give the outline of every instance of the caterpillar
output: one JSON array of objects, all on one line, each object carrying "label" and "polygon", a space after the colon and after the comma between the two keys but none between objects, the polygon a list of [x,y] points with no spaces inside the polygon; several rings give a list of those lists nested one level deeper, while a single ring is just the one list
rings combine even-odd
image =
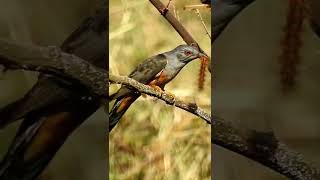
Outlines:
[{"label": "caterpillar", "polygon": [[291,92],[295,89],[296,85],[296,81],[298,73],[298,66],[301,61],[301,56],[300,52],[302,45],[302,36],[304,28],[303,27],[304,22],[307,16],[307,5],[306,0],[288,0],[288,10],[286,19],[286,23],[283,29],[283,33],[284,33],[283,37],[281,41],[281,53],[279,57],[280,69],[280,73],[281,89],[284,94]]}]

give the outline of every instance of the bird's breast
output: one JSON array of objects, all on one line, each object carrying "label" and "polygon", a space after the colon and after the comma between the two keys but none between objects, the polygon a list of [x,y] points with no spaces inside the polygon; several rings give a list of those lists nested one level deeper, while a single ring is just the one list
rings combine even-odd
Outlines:
[{"label": "bird's breast", "polygon": [[164,69],[158,74],[154,80],[149,83],[149,85],[155,85],[161,87],[163,87],[175,77],[184,66],[185,64],[179,61],[171,60],[173,61],[168,61],[168,62]]},{"label": "bird's breast", "polygon": [[168,78],[167,74],[163,71],[161,71],[161,73],[153,80],[149,83],[149,85],[153,85],[157,86],[162,87],[168,82]]}]

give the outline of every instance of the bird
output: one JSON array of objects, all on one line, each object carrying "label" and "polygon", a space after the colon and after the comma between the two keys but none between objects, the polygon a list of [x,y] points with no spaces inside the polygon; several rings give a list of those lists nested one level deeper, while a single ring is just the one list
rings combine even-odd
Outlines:
[{"label": "bird", "polygon": [[226,27],[233,18],[250,4],[255,0],[212,0],[211,3],[214,9],[212,13],[213,27],[213,33],[212,31],[213,37],[212,42],[216,40],[220,34]]},{"label": "bird", "polygon": [[[26,94],[24,97],[0,109],[0,129],[17,120],[23,119],[23,120],[7,152],[0,163],[0,180],[32,180],[38,177],[51,160],[70,134],[83,122],[100,107],[101,103],[99,98],[94,96],[82,86],[64,81],[60,78],[44,74],[40,74],[36,83]],[[107,9],[106,1],[101,1],[102,3],[97,5],[96,11],[89,17],[84,20],[81,24],[63,43],[60,47],[62,51],[73,54],[88,61],[96,66],[103,68],[107,68],[107,62],[106,58],[107,50]]]},{"label": "bird", "polygon": [[[152,87],[158,91],[163,91],[166,84],[176,77],[176,76],[184,66],[193,60],[202,57],[208,57],[206,54],[194,46],[186,45],[183,44],[178,46],[172,50],[148,58],[137,66],[129,75],[128,77],[133,79],[141,83],[148,85]],[[109,131],[110,133],[130,106],[141,94],[141,93],[125,86],[121,86],[121,88],[115,93],[110,96],[110,99],[115,100],[114,104],[109,113]]]}]

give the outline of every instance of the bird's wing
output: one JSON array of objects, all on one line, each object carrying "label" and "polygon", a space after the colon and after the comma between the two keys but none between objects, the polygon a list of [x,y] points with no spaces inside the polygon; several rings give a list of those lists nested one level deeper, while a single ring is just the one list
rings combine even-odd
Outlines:
[{"label": "bird's wing", "polygon": [[107,20],[106,10],[100,10],[93,16],[89,17],[83,21],[83,23],[74,31],[72,33],[63,43],[61,47],[62,50],[69,53],[74,54],[88,61],[93,64],[102,68],[106,68],[107,63],[106,59],[107,45],[107,28],[106,24],[108,24],[108,18]]},{"label": "bird's wing", "polygon": [[[139,82],[145,84],[147,84],[153,80],[157,74],[161,72],[165,67],[167,63],[167,59],[165,55],[161,54],[157,55],[149,58],[143,62],[138,65],[129,75],[130,78],[134,79]],[[118,98],[128,94],[128,93],[132,93],[132,89],[130,89],[126,86],[122,86],[117,92],[116,94],[112,95],[111,94],[112,99]]]},{"label": "bird's wing", "polygon": [[12,122],[16,120],[24,118],[28,113],[42,110],[44,108],[49,107],[54,104],[64,102],[66,98],[73,94],[68,92],[63,93],[63,89],[57,84],[52,83],[49,81],[38,81],[28,93],[22,98],[10,104],[0,108],[0,129],[5,127]]}]

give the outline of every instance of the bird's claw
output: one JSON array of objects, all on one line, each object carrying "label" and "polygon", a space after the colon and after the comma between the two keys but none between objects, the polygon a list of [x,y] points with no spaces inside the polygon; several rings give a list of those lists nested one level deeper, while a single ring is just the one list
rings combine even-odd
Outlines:
[{"label": "bird's claw", "polygon": [[173,104],[176,98],[174,94],[169,92],[166,92],[166,94],[170,100],[171,102],[172,100]]},{"label": "bird's claw", "polygon": [[171,103],[173,104],[175,101],[175,95],[169,92],[165,92],[158,86],[154,85],[150,85],[155,91],[161,94],[161,98],[162,97],[168,98]]},{"label": "bird's claw", "polygon": [[155,85],[150,85],[155,91],[162,94],[163,92],[163,91],[159,86]]}]

